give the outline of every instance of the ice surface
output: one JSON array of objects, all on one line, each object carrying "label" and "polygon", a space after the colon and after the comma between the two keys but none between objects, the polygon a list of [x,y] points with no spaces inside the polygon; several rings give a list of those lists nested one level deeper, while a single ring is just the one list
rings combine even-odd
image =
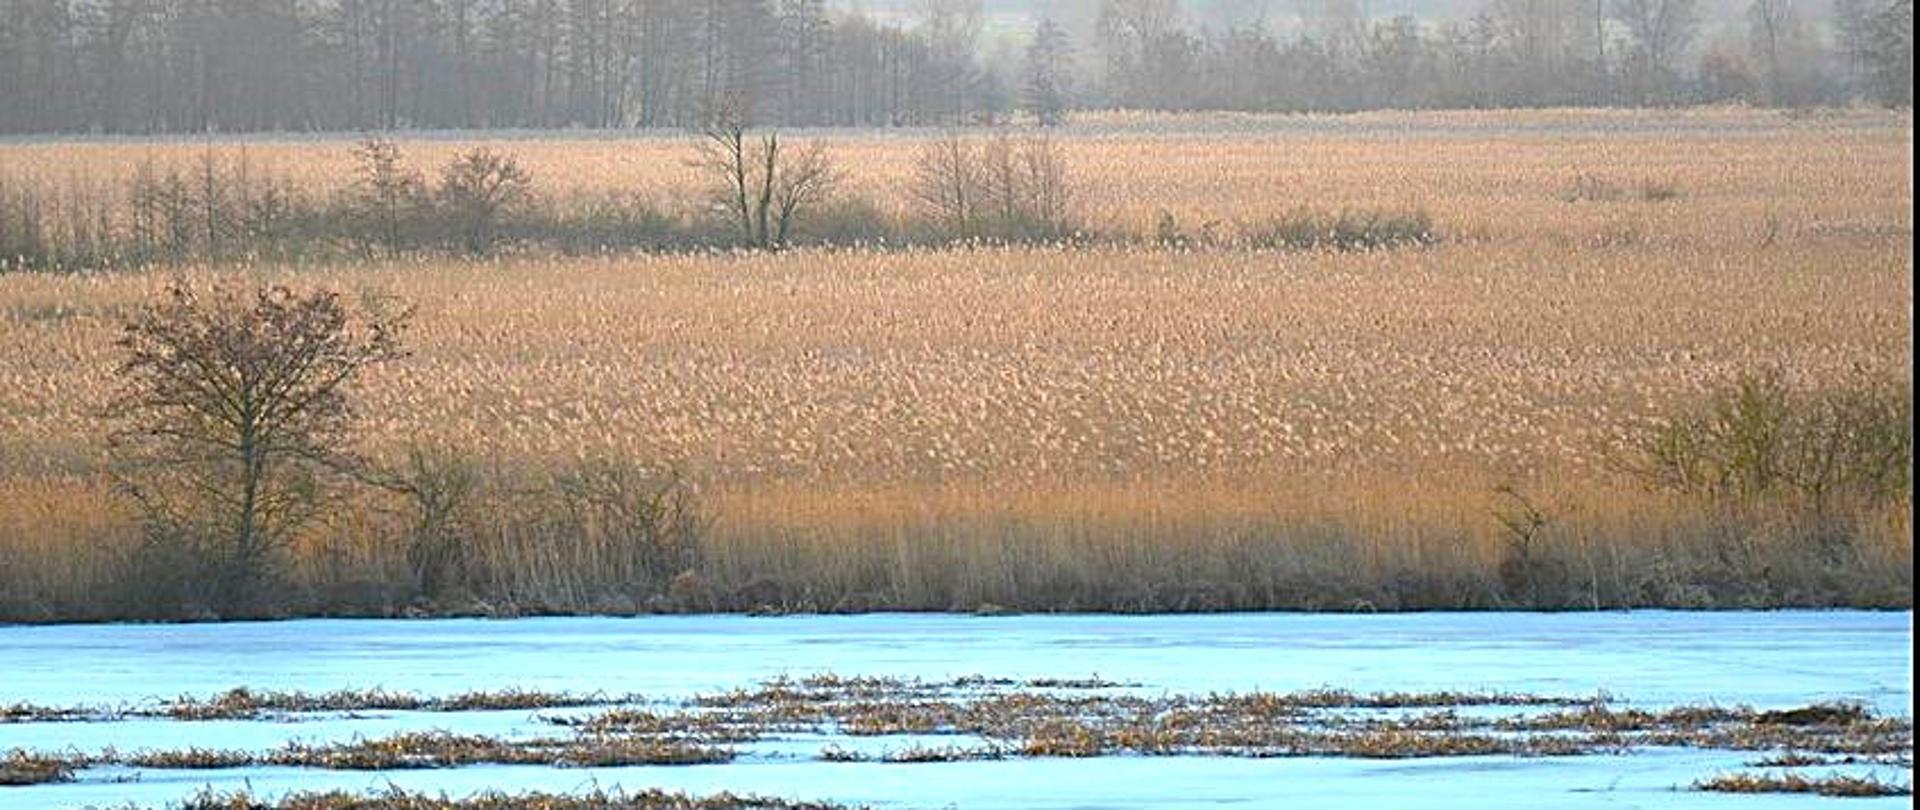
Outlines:
[{"label": "ice surface", "polygon": [[[435,695],[514,687],[674,699],[776,676],[824,672],[944,679],[971,674],[1019,678],[1104,676],[1151,693],[1342,688],[1356,691],[1493,690],[1579,696],[1604,691],[1640,707],[1705,702],[1784,708],[1829,699],[1862,700],[1887,713],[1911,716],[1911,613],[1793,611],[1741,613],[1446,613],[1380,615],[1030,616],[874,615],[839,617],[681,617],[399,621],[318,621],[209,625],[0,627],[0,703],[114,705],[233,688],[326,690],[376,687]],[[1835,802],[1804,796],[1724,796],[1676,790],[1706,775],[1739,768],[1756,754],[1670,750],[1575,758],[1476,757],[1390,761],[1134,757],[917,764],[829,763],[806,758],[826,741],[798,736],[749,746],[743,759],[729,765],[606,769],[491,767],[371,774],[280,768],[216,771],[95,770],[77,784],[0,789],[0,807],[26,809],[177,801],[204,784],[272,793],[289,789],[406,787],[459,794],[486,788],[572,790],[588,786],[741,791],[898,807],[1018,808],[1197,807],[1801,807]],[[496,734],[561,733],[537,722],[537,712],[379,712],[284,722],[0,723],[0,749],[271,748],[295,739],[315,741],[429,728]],[[863,751],[903,747],[913,740],[896,738],[839,745]],[[1848,800],[1845,807],[1907,806],[1906,800]],[[1882,768],[1879,775],[1904,782],[1911,770]],[[949,737],[929,744],[970,744],[971,738]]]}]

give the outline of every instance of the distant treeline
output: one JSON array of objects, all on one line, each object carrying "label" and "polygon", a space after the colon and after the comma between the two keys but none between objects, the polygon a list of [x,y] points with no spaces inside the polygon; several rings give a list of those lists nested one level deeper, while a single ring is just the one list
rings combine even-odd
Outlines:
[{"label": "distant treeline", "polygon": [[1700,0],[1486,0],[1482,12],[1464,21],[1431,22],[1406,16],[1371,21],[1354,14],[1352,1],[1320,0],[1331,13],[1291,39],[1253,26],[1219,31],[1185,26],[1173,0],[1107,0],[1099,24],[1108,105],[1132,108],[1270,111],[1335,111],[1378,108],[1444,108],[1653,105],[1737,102],[1781,106],[1850,103],[1865,100],[1894,105],[1912,104],[1912,0],[1838,0],[1818,7],[1804,0],[1745,0],[1744,31],[1706,39]]},{"label": "distant treeline", "polygon": [[1327,14],[1298,32],[1278,33],[1270,26],[1215,27],[1192,24],[1173,0],[1103,0],[1094,29],[1079,35],[1043,19],[1018,50],[988,47],[978,0],[940,0],[909,21],[830,10],[824,0],[0,0],[0,132],[160,132],[696,126],[721,107],[746,111],[758,124],[888,126],[968,123],[1025,113],[1046,122],[1081,107],[1295,111],[1376,108],[1690,103],[1741,100],[1759,104],[1911,103],[1912,0],[1835,0],[1828,18],[1793,0],[1753,0],[1739,42],[1701,42],[1698,0],[1488,0],[1484,13],[1459,23]]}]

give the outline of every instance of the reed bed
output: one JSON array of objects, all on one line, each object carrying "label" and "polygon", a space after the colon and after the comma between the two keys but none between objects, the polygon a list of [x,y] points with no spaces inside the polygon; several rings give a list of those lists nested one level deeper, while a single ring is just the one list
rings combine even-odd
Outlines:
[{"label": "reed bed", "polygon": [[[171,282],[270,281],[415,302],[410,358],[365,381],[361,451],[392,470],[419,456],[468,471],[478,483],[455,517],[463,570],[454,588],[423,596],[405,553],[414,518],[392,495],[360,490],[296,544],[274,613],[404,614],[683,610],[1153,610],[1838,605],[1911,605],[1911,499],[1824,509],[1742,508],[1650,488],[1629,472],[1634,439],[1754,370],[1778,370],[1794,391],[1911,390],[1911,182],[1909,118],[1868,112],[1804,119],[1721,111],[1690,126],[1644,127],[1608,113],[1334,119],[1144,129],[1119,120],[1060,135],[1094,224],[1139,238],[1095,245],[456,259],[429,255],[295,267],[269,263],[0,278],[0,618],[43,619],[135,615],[152,594],[124,586],[140,523],[103,474],[107,426],[96,416],[113,387],[118,326]],[[553,493],[608,465],[686,482],[700,517],[691,562],[662,572],[634,559],[605,519],[579,520]],[[520,139],[505,144],[553,194],[656,188],[698,207],[682,139]],[[1420,206],[1446,239],[1370,250],[1275,250],[1199,235],[1284,219],[1304,203],[1322,212]],[[0,172],[64,183],[200,155],[202,143],[59,142],[0,146]],[[920,137],[828,133],[861,193],[896,207]],[[250,158],[292,170],[297,186],[340,184],[348,143],[304,140],[246,143]],[[424,163],[472,144],[428,139],[402,145]],[[1505,519],[1519,509],[1542,521],[1523,537]]]},{"label": "reed bed", "polygon": [[[1581,110],[1343,115],[1096,116],[1050,134],[1066,167],[1088,232],[1120,238],[1253,239],[1304,209],[1322,213],[1422,210],[1452,239],[1582,245],[1614,243],[1747,245],[1756,242],[1895,240],[1911,236],[1911,112],[1860,109],[1798,118],[1767,110],[1719,109],[1674,112]],[[77,238],[132,229],[133,210],[114,190],[135,176],[177,173],[188,186],[199,181],[210,158],[227,175],[244,165],[247,185],[275,187],[291,197],[321,200],[355,183],[354,142],[348,137],[60,141],[0,143],[0,193],[32,191],[62,214],[60,231]],[[691,134],[587,135],[508,133],[493,137],[430,135],[398,142],[406,165],[427,175],[469,149],[486,148],[514,156],[532,178],[532,191],[562,215],[626,204],[673,219],[697,221],[711,213]],[[842,194],[890,221],[912,218],[916,160],[937,131],[822,130],[788,135],[825,142],[844,176]],[[815,230],[831,234],[833,222],[817,220]]]}]

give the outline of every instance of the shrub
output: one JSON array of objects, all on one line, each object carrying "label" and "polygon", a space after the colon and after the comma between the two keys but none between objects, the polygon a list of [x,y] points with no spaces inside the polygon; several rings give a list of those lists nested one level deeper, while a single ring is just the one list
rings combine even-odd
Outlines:
[{"label": "shrub", "polygon": [[825,202],[816,208],[800,230],[799,236],[808,243],[841,246],[871,246],[889,244],[897,239],[896,229],[885,213],[870,201],[863,198],[842,195]]},{"label": "shrub", "polygon": [[189,177],[174,166],[161,173],[151,162],[141,164],[124,184],[128,232],[111,234],[126,256],[139,262],[161,259],[178,264],[197,258],[220,259],[284,252],[293,245],[296,223],[313,220],[317,215],[294,190],[291,180],[253,166],[244,153],[227,162],[211,151],[201,154]]},{"label": "shrub", "polygon": [[458,454],[444,450],[415,447],[409,450],[405,466],[399,473],[389,475],[384,484],[406,496],[413,508],[413,519],[408,531],[405,556],[415,592],[430,599],[439,599],[467,590],[471,574],[468,560],[471,530],[469,513],[480,483],[478,469]]},{"label": "shrub", "polygon": [[681,247],[702,240],[706,235],[692,232],[677,218],[663,211],[643,195],[582,195],[571,199],[538,201],[528,206],[526,214],[513,220],[503,236],[524,243],[548,242],[561,252],[570,255],[595,254],[638,249],[643,250]]},{"label": "shrub", "polygon": [[47,204],[37,190],[28,185],[9,182],[12,178],[0,176],[0,271],[26,269],[45,265],[52,251],[43,216]]},{"label": "shrub", "polygon": [[1017,143],[1003,136],[986,143],[982,154],[987,168],[986,199],[993,209],[992,219],[1001,238],[1011,241],[1044,241],[1062,238],[1073,230],[1074,195],[1065,161],[1051,140],[1043,137],[1026,138]]},{"label": "shrub", "polygon": [[1911,497],[1912,388],[1890,380],[1859,379],[1832,391],[1811,394],[1790,389],[1781,373],[1771,370],[1746,373],[1716,391],[1695,410],[1647,427],[1633,442],[1639,459],[1629,468],[1654,488],[1728,502],[1786,500],[1819,514],[1840,498],[1875,503]]},{"label": "shrub", "polygon": [[914,183],[911,190],[915,199],[928,218],[950,238],[967,239],[977,235],[976,224],[982,207],[980,170],[972,156],[969,143],[957,134],[928,143],[921,148],[916,158]]},{"label": "shrub", "polygon": [[1348,209],[1332,214],[1305,209],[1298,209],[1272,221],[1244,239],[1250,246],[1261,249],[1284,249],[1301,250],[1324,249],[1351,251],[1430,245],[1439,242],[1440,236],[1427,212],[1420,209],[1397,211],[1377,209]]},{"label": "shrub", "polygon": [[1576,178],[1560,198],[1568,203],[1587,202],[1615,202],[1633,199],[1645,202],[1665,202],[1678,199],[1683,195],[1679,182],[1671,178],[1643,178],[1631,186],[1590,174],[1582,174]]},{"label": "shrub", "polygon": [[515,474],[503,470],[485,479],[470,500],[475,508],[461,519],[463,528],[484,545],[482,553],[470,559],[469,575],[481,595],[522,611],[583,610],[622,613],[665,607],[673,578],[698,568],[704,519],[691,487],[676,473],[619,460],[589,458],[553,470]]},{"label": "shrub", "polygon": [[513,157],[481,148],[457,156],[443,169],[436,195],[441,214],[453,230],[461,246],[470,254],[483,255],[492,250],[501,217],[531,201],[530,178]]},{"label": "shrub", "polygon": [[344,199],[348,219],[355,222],[354,237],[369,247],[384,247],[388,255],[397,255],[405,248],[407,229],[427,203],[424,181],[418,173],[406,167],[396,144],[392,140],[368,139],[360,143],[353,152],[359,177],[347,190]]},{"label": "shrub", "polygon": [[1502,502],[1492,513],[1505,532],[1505,548],[1496,572],[1508,601],[1528,607],[1544,607],[1559,600],[1567,590],[1568,571],[1564,562],[1551,554],[1545,543],[1546,530],[1556,521],[1517,488],[1509,484],[1495,488]]},{"label": "shrub", "polygon": [[162,176],[149,160],[138,168],[130,181],[129,199],[135,248],[141,256],[164,256],[177,264],[189,256],[193,247],[193,202],[188,182],[176,168],[170,168]]},{"label": "shrub", "polygon": [[926,144],[917,157],[911,193],[923,216],[948,240],[985,239],[1010,242],[1048,241],[1063,238],[1076,228],[1076,198],[1064,158],[1049,139],[1037,137],[1019,140],[1003,135],[978,143],[955,134]]},{"label": "shrub", "polygon": [[673,576],[694,567],[698,560],[699,511],[688,486],[677,474],[618,463],[589,461],[558,473],[552,478],[552,489],[560,509],[555,528],[603,560],[600,573],[615,581],[641,586],[649,595],[663,592]]}]

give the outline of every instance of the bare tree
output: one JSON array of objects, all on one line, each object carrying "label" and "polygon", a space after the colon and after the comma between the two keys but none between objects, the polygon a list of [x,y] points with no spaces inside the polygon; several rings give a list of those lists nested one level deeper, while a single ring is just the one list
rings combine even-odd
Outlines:
[{"label": "bare tree", "polygon": [[1576,0],[1493,0],[1488,9],[1500,32],[1501,39],[1518,69],[1515,73],[1517,88],[1529,103],[1541,103],[1551,88],[1563,85],[1559,80],[1573,58],[1572,47],[1581,19]]},{"label": "bare tree", "polygon": [[381,305],[356,318],[336,294],[322,289],[301,295],[279,285],[242,292],[217,286],[204,293],[175,282],[162,299],[127,322],[117,345],[127,353],[118,370],[124,385],[107,410],[117,426],[113,445],[120,484],[146,511],[150,539],[185,552],[174,556],[201,567],[208,607],[245,609],[296,533],[320,513],[324,483],[360,467],[351,450],[355,414],[350,395],[351,385],[368,367],[403,357],[400,340],[410,312]]},{"label": "bare tree", "polygon": [[776,136],[770,133],[764,142],[768,158],[765,164],[766,175],[773,176],[775,219],[777,224],[770,247],[778,247],[788,244],[794,226],[803,211],[831,195],[838,183],[839,177],[823,142],[810,142],[780,161],[775,160],[778,147]]},{"label": "bare tree", "polygon": [[1783,96],[1782,92],[1780,38],[1787,23],[1786,17],[1790,12],[1786,0],[1754,0],[1748,11],[1749,21],[1754,48],[1760,52],[1767,65],[1768,102],[1777,105],[1781,103]]},{"label": "bare tree", "polygon": [[408,451],[406,463],[396,471],[377,473],[370,478],[378,485],[402,495],[413,505],[414,514],[408,537],[406,556],[416,590],[423,596],[437,599],[466,586],[469,573],[468,543],[470,532],[468,512],[482,484],[478,469],[460,453],[416,444]]},{"label": "bare tree", "polygon": [[1699,0],[1617,0],[1614,11],[1616,19],[1627,28],[1633,39],[1633,67],[1641,102],[1666,101],[1671,96],[1680,58],[1692,41],[1699,24]]},{"label": "bare tree", "polygon": [[778,249],[788,244],[795,225],[807,209],[832,194],[840,178],[823,143],[815,142],[794,149],[783,144],[777,132],[770,131],[758,136],[751,135],[743,117],[729,109],[715,116],[704,129],[694,164],[713,180],[715,198],[733,221],[743,243],[763,249]]},{"label": "bare tree", "polygon": [[1027,108],[1042,126],[1054,126],[1062,123],[1066,112],[1070,90],[1069,73],[1071,68],[1072,48],[1066,31],[1047,17],[1037,27],[1026,54],[1027,77],[1024,101]]},{"label": "bare tree", "polygon": [[983,79],[977,63],[977,54],[985,17],[982,0],[920,0],[921,32],[927,43],[931,73],[929,85],[938,91],[944,113],[953,120],[967,120],[972,92]]},{"label": "bare tree", "polygon": [[1885,0],[1868,21],[1864,46],[1864,54],[1870,91],[1880,101],[1888,105],[1911,107],[1913,98],[1913,0]]}]

